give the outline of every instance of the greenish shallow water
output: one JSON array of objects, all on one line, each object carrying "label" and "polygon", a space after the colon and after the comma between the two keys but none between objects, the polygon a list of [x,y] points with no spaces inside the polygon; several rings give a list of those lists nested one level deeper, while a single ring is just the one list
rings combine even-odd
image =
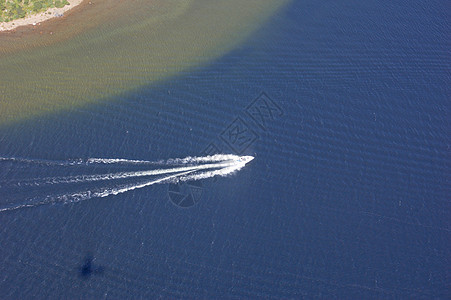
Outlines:
[{"label": "greenish shallow water", "polygon": [[114,95],[162,80],[189,68],[207,63],[234,48],[288,1],[262,0],[240,1],[236,0],[220,1],[197,0],[185,1],[126,1],[120,3],[108,0],[98,0],[76,9],[64,19],[49,22],[34,30],[28,29],[11,34],[0,34],[0,88],[2,92],[0,104],[0,124],[12,123],[36,116],[107,99]]}]

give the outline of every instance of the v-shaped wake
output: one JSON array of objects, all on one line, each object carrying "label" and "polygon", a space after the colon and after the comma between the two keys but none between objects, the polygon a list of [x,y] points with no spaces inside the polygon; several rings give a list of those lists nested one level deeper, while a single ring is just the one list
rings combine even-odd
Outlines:
[{"label": "v-shaped wake", "polygon": [[[212,156],[179,158],[162,161],[131,160],[127,159],[95,158],[60,161],[27,159],[27,158],[0,157],[0,169],[7,170],[6,179],[0,181],[0,192],[2,196],[0,203],[0,212],[12,211],[17,209],[55,203],[69,203],[115,195],[161,183],[174,183],[182,181],[190,181],[210,178],[216,176],[227,176],[243,168],[254,157],[250,156],[240,156],[229,154],[218,154]],[[30,174],[37,174],[31,178]]]}]

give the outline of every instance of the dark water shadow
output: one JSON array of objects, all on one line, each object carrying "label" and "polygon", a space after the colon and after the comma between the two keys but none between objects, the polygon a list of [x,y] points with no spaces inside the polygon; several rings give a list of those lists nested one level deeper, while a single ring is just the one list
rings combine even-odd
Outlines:
[{"label": "dark water shadow", "polygon": [[87,255],[84,259],[82,264],[78,268],[78,274],[80,278],[86,280],[96,275],[103,275],[105,271],[105,267],[101,265],[99,265],[95,262],[95,258],[91,255]]}]

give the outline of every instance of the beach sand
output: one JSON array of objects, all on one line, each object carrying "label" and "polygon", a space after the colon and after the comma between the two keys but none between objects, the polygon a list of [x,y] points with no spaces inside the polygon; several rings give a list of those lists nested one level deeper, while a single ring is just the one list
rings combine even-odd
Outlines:
[{"label": "beach sand", "polygon": [[39,26],[43,22],[47,20],[63,16],[65,12],[81,4],[85,0],[67,0],[70,4],[65,6],[61,8],[52,8],[44,12],[39,13],[28,16],[24,18],[18,19],[8,22],[0,22],[0,31],[9,31],[17,28],[17,27],[29,25],[35,26]]}]

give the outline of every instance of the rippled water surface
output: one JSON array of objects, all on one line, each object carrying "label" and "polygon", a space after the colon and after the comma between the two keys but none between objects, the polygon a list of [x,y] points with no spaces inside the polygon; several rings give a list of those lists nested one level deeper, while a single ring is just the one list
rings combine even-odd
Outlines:
[{"label": "rippled water surface", "polygon": [[[154,185],[120,194],[76,202],[50,204],[0,213],[0,298],[189,298],[449,298],[450,225],[449,184],[449,107],[450,92],[449,47],[449,16],[443,1],[396,0],[368,1],[293,1],[282,7],[270,1],[240,6],[234,1],[192,1],[185,8],[170,1],[163,9],[170,14],[162,23],[152,23],[154,13],[136,12],[144,25],[127,27],[128,17],[92,16],[93,26],[45,48],[33,47],[19,54],[1,53],[0,66],[4,94],[1,104],[0,157],[61,161],[95,158],[116,158],[151,161],[224,152],[256,158],[233,176],[176,184]],[[29,178],[76,176],[76,170],[20,169],[10,163],[0,169],[0,188],[14,180],[17,174]],[[12,190],[2,189],[1,204],[7,199],[19,200]],[[30,96],[11,103],[4,100],[21,94]],[[130,1],[131,5],[143,5],[144,1]],[[157,5],[158,1],[147,1],[145,6]],[[48,193],[65,193],[51,188]],[[39,62],[27,67],[26,61]],[[89,169],[96,174],[104,169]],[[160,36],[158,26],[165,27]]]},{"label": "rippled water surface", "polygon": [[177,74],[181,71],[204,64],[233,49],[267,20],[269,16],[282,7],[288,1],[224,1],[214,2],[201,0],[181,1],[122,1],[98,0],[86,2],[69,13],[66,17],[36,26],[19,29],[14,32],[0,34],[0,87],[2,91],[0,106],[0,124],[9,123],[39,115],[105,100],[112,96],[138,88]]}]

